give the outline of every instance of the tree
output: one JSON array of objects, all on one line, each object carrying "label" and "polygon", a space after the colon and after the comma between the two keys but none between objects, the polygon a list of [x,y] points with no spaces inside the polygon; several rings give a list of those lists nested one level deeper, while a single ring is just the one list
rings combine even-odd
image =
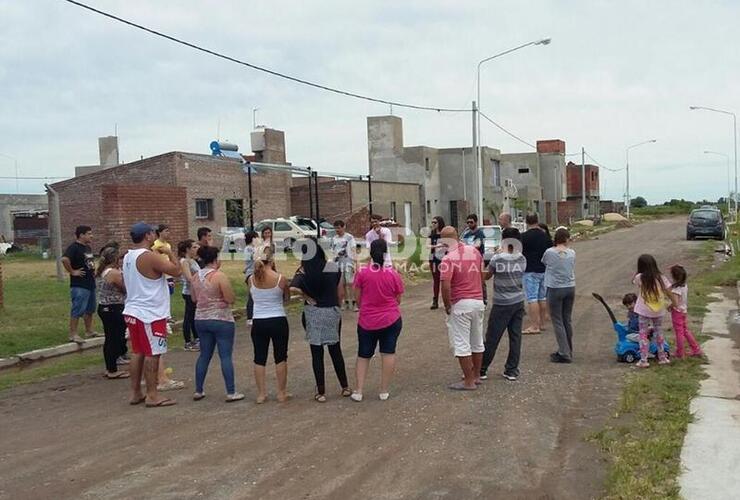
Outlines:
[{"label": "tree", "polygon": [[643,208],[647,206],[648,205],[647,200],[643,197],[639,196],[631,200],[630,204],[631,208]]}]

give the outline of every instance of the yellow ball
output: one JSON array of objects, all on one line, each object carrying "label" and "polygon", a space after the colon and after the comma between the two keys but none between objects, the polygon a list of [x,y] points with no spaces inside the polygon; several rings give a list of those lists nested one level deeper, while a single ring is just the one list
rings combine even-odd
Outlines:
[{"label": "yellow ball", "polygon": [[172,367],[169,367],[165,369],[165,373],[168,375],[171,375],[173,371]]}]

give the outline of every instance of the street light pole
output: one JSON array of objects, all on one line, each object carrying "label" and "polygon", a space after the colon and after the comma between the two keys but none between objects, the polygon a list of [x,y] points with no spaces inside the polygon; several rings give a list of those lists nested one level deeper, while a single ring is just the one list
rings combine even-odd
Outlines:
[{"label": "street light pole", "polygon": [[482,200],[483,186],[482,164],[480,138],[480,115],[479,111],[480,107],[480,80],[481,66],[485,63],[491,60],[532,45],[548,45],[551,41],[551,37],[529,42],[507,50],[486,58],[480,61],[477,66],[477,100],[473,104],[473,119],[474,123],[473,130],[473,148],[475,155],[475,165],[477,174],[478,188],[478,196],[477,205],[478,215],[483,221],[483,204]]},{"label": "street light pole", "polygon": [[658,141],[654,139],[641,142],[628,147],[626,150],[626,201],[625,199],[626,207],[626,211],[627,219],[631,218],[630,217],[631,213],[630,180],[629,152],[633,148],[647,144],[656,142]]},{"label": "street light pole", "polygon": [[710,154],[722,156],[726,159],[727,173],[727,186],[728,192],[727,201],[727,205],[728,217],[731,212],[731,203],[730,201],[732,196],[730,178],[730,158],[727,154],[715,151],[705,150],[703,154]]},{"label": "street light pole", "polygon": [[734,193],[732,197],[734,202],[734,220],[737,221],[737,208],[738,186],[738,163],[737,142],[738,138],[737,131],[737,118],[735,113],[730,111],[700,106],[690,106],[689,110],[704,110],[733,116],[733,129],[734,151]]}]

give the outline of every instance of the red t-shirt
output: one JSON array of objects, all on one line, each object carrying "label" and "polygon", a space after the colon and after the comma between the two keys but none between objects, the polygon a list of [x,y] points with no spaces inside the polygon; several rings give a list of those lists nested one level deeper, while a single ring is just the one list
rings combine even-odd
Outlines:
[{"label": "red t-shirt", "polygon": [[401,315],[397,297],[403,294],[404,290],[403,282],[397,271],[391,267],[363,266],[354,278],[354,288],[360,290],[361,296],[358,324],[365,330],[377,330],[385,328],[393,324]]},{"label": "red t-shirt", "polygon": [[441,261],[440,268],[440,280],[445,281],[450,281],[451,289],[451,300],[453,304],[464,299],[483,299],[482,284],[483,259],[480,253],[475,247],[458,243],[457,247],[450,250]]}]

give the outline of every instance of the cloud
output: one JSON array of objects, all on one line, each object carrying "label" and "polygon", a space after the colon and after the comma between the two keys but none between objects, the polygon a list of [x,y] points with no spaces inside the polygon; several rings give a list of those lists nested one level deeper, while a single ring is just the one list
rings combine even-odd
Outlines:
[{"label": "cloud", "polygon": [[[475,69],[479,59],[531,40],[551,36],[552,45],[530,47],[487,63],[482,71],[482,108],[491,116],[524,139],[562,138],[572,153],[583,147],[607,167],[622,168],[626,146],[653,137],[659,142],[633,152],[632,194],[649,198],[705,198],[725,191],[726,178],[702,173],[712,165],[701,153],[705,149],[732,153],[731,121],[721,115],[688,111],[689,103],[740,110],[740,98],[733,89],[740,76],[737,51],[740,36],[727,20],[740,16],[738,3],[670,2],[510,1],[306,2],[274,1],[270,3],[120,0],[89,0],[92,5],[227,54],[321,83],[398,101],[453,107],[469,107],[475,96]],[[123,159],[128,161],[177,149],[205,153],[220,124],[221,136],[247,147],[254,106],[260,123],[285,130],[289,161],[330,171],[367,172],[366,116],[389,113],[389,106],[352,100],[294,84],[195,52],[105,19],[58,0],[0,3],[4,27],[0,34],[0,151],[20,159],[21,175],[72,175],[74,165],[97,163],[97,137],[119,131]],[[471,144],[470,114],[441,114],[393,108],[403,119],[406,145],[459,146]],[[485,123],[482,130],[484,143],[508,153],[528,148]],[[624,188],[624,173],[602,173],[604,196],[619,199]],[[1,175],[12,175],[12,162],[0,159]],[[0,191],[15,192],[15,183],[0,181]],[[41,183],[26,182],[23,190],[40,191]]]}]

